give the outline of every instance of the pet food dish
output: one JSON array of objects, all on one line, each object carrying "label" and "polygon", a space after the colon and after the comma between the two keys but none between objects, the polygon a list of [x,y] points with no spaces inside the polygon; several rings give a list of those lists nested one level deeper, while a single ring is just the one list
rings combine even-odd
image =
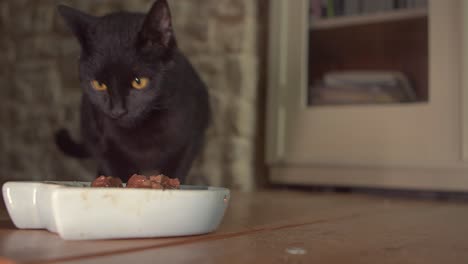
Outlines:
[{"label": "pet food dish", "polygon": [[90,188],[91,182],[6,182],[3,187],[3,195],[10,217],[17,228],[24,229],[46,229],[57,234],[66,240],[116,239],[121,238],[145,238],[183,236],[205,234],[215,231],[221,222],[230,199],[230,191],[224,188],[181,185],[179,189],[172,189],[162,190],[134,188]]}]

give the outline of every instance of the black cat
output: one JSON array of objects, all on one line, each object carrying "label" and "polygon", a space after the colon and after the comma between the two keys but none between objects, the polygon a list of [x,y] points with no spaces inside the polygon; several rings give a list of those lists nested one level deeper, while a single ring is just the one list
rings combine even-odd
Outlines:
[{"label": "black cat", "polygon": [[81,131],[83,144],[76,144],[65,129],[56,133],[56,143],[64,153],[79,158],[93,157],[98,163],[98,174],[118,177],[125,181],[133,174],[156,170],[172,178],[178,178],[183,182],[194,160],[202,145],[205,131],[209,124],[211,115],[208,94],[205,86],[187,59],[178,49],[172,26],[170,10],[166,0],[157,0],[147,15],[127,12],[114,13],[101,17],[91,16],[66,6],[59,6],[58,10],[79,41],[81,48],[79,63],[80,80],[83,91],[81,106]]}]

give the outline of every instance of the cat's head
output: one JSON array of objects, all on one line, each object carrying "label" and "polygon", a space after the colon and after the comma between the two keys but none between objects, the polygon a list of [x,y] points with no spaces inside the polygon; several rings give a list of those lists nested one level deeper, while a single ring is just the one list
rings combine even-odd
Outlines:
[{"label": "cat's head", "polygon": [[176,48],[176,43],[172,27],[170,11],[166,0],[157,0],[153,5],[150,11],[144,16],[132,13],[116,13],[100,17],[91,16],[75,9],[64,6],[58,6],[59,12],[80,43],[81,48],[80,65],[80,74],[81,86],[92,102],[100,111],[123,126],[129,126],[140,120],[150,111],[155,108],[162,107],[161,102],[164,92],[160,85],[165,72],[171,63],[172,56]]}]

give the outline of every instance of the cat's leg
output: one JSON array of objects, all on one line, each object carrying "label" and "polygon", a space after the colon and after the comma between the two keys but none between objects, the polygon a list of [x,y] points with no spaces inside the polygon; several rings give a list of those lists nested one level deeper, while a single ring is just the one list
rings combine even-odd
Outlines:
[{"label": "cat's leg", "polygon": [[118,160],[114,159],[106,159],[108,160],[103,160],[100,164],[98,172],[101,175],[116,177],[120,178],[123,182],[127,182],[131,175],[139,173],[138,169],[131,163],[127,161]]},{"label": "cat's leg", "polygon": [[189,145],[185,148],[177,155],[170,159],[170,160],[162,170],[163,174],[172,178],[178,178],[183,184],[192,166],[192,164],[200,150],[203,144],[203,139],[204,138],[200,137],[195,140]]},{"label": "cat's leg", "polygon": [[97,174],[96,172],[96,177],[105,176],[106,173],[105,173],[102,165],[98,165]]},{"label": "cat's leg", "polygon": [[104,152],[100,154],[98,159],[99,163],[99,171],[102,175],[115,177],[119,177],[123,182],[127,182],[131,175],[136,174],[140,172],[135,164],[128,159],[121,151],[112,144],[108,144],[106,147]]}]

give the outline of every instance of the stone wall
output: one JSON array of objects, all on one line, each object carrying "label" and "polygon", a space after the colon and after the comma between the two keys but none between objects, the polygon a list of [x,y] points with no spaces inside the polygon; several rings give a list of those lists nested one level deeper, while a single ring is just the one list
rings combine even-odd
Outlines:
[{"label": "stone wall", "polygon": [[[95,15],[101,15],[115,10],[147,11],[153,0],[74,0],[63,1],[53,0],[1,0],[0,5],[0,134],[0,181],[14,180],[89,180],[94,176],[95,166],[92,161],[81,161],[66,157],[57,150],[53,142],[53,132],[60,127],[68,127],[77,139],[79,135],[79,114],[78,109],[81,91],[78,84],[77,63],[79,46],[58,15],[55,8],[57,3],[64,3]],[[254,188],[254,175],[258,72],[257,32],[258,20],[258,2],[253,0],[169,0],[173,15],[175,29],[180,48],[186,53],[209,87],[212,105],[215,115],[213,124],[208,133],[206,147],[194,166],[190,177],[192,182],[233,187],[243,189]]]}]

